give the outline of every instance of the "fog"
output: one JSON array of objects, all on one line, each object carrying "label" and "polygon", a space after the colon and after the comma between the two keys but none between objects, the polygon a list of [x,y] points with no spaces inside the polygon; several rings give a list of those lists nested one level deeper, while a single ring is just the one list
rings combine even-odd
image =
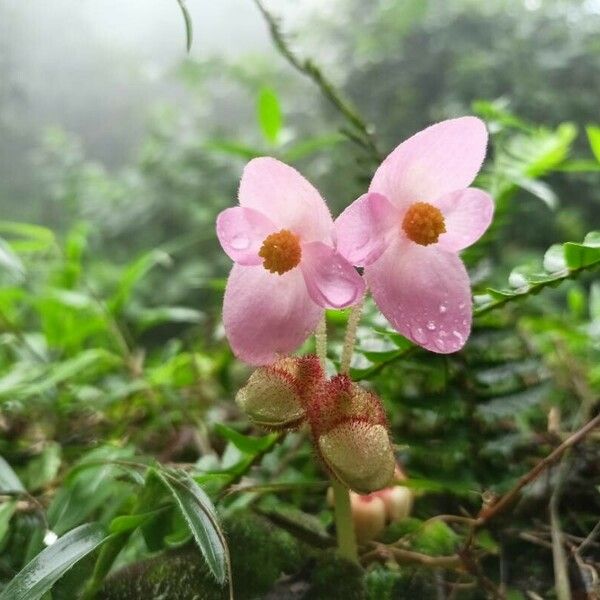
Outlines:
[{"label": "fog", "polygon": [[[32,151],[48,127],[58,127],[74,135],[81,143],[86,156],[111,168],[117,168],[135,155],[144,131],[149,110],[154,106],[182,95],[182,88],[175,74],[177,68],[187,57],[184,19],[176,0],[0,0],[0,192],[5,191],[7,196],[27,194]],[[190,57],[203,60],[218,56],[234,60],[243,55],[260,55],[279,60],[271,46],[265,24],[251,0],[189,0],[187,6],[193,22],[194,35]],[[288,21],[296,23],[314,2],[276,2],[269,5]]]}]

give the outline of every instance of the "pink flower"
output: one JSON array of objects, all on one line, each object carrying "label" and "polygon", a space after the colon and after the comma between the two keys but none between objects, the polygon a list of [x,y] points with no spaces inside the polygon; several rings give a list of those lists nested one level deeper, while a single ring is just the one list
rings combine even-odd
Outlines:
[{"label": "pink flower", "polygon": [[239,206],[227,209],[219,214],[216,225],[217,235],[224,250],[235,263],[229,276],[224,298],[223,317],[226,334],[236,356],[253,365],[269,364],[280,354],[292,352],[313,332],[326,307],[341,308],[354,304],[364,292],[364,283],[354,268],[333,247],[333,220],[319,192],[293,168],[272,158],[262,157],[250,161],[244,169],[239,190]]},{"label": "pink flower", "polygon": [[364,266],[365,277],[377,305],[394,328],[417,344],[435,352],[444,353],[454,352],[462,347],[469,336],[472,318],[472,303],[469,278],[458,252],[475,242],[488,229],[493,213],[493,202],[488,194],[470,186],[481,166],[486,153],[487,133],[484,123],[475,117],[464,117],[435,124],[413,136],[401,144],[384,160],[375,173],[368,191],[345,210],[336,221],[337,250],[356,266]]}]

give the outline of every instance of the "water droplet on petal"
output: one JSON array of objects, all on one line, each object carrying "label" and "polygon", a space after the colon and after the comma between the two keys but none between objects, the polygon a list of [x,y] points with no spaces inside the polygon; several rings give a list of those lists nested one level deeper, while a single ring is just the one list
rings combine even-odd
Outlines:
[{"label": "water droplet on petal", "polygon": [[411,332],[414,339],[417,343],[421,344],[426,342],[427,338],[427,337],[425,333],[421,327],[417,327],[413,329],[412,328]]},{"label": "water droplet on petal", "polygon": [[459,332],[455,330],[454,329],[453,334],[461,344],[462,344],[464,340],[464,336]]},{"label": "water droplet on petal", "polygon": [[445,304],[441,304],[439,307],[439,312],[443,314],[444,313],[447,311],[447,306]]},{"label": "water droplet on petal", "polygon": [[426,326],[428,330],[433,331],[436,329],[436,326],[434,322],[433,321],[429,321]]},{"label": "water droplet on petal", "polygon": [[439,338],[436,338],[434,342],[436,347],[440,350],[445,350],[446,346],[445,341]]},{"label": "water droplet on petal", "polygon": [[447,337],[448,333],[445,331],[444,330],[440,330],[439,335],[441,337]]},{"label": "water droplet on petal", "polygon": [[465,308],[466,304],[463,302],[459,304],[458,308],[461,310]]}]

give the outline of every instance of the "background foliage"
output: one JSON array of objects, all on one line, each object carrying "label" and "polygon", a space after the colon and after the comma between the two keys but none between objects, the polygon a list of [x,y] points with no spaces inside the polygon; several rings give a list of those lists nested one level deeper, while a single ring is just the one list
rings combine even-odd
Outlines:
[{"label": "background foliage", "polygon": [[[485,118],[492,135],[488,163],[476,184],[492,192],[497,206],[492,231],[464,255],[473,281],[476,306],[475,331],[464,352],[438,357],[414,348],[388,326],[368,303],[351,372],[384,397],[398,454],[417,496],[413,518],[386,532],[381,542],[437,558],[465,550],[467,532],[461,524],[430,519],[445,514],[473,516],[596,413],[600,388],[600,288],[593,268],[600,263],[599,9],[596,2],[574,0],[416,1],[366,3],[353,0],[335,0],[295,31],[294,23],[280,23],[281,43],[299,63],[268,62],[255,56],[182,61],[175,78],[185,89],[185,100],[149,110],[147,130],[136,160],[112,169],[88,158],[79,140],[67,131],[51,128],[36,143],[33,164],[19,151],[0,168],[26,172],[30,187],[0,185],[0,204],[8,218],[0,222],[0,530],[0,598],[74,598],[79,594],[109,598],[190,597],[201,588],[205,598],[223,598],[231,571],[236,598],[289,597],[292,584],[309,598],[482,597],[556,597],[550,500],[558,500],[572,593],[591,593],[598,580],[599,546],[592,534],[600,513],[598,432],[525,490],[517,506],[481,530],[469,547],[473,571],[431,570],[421,564],[375,560],[365,574],[332,555],[331,515],[325,503],[325,479],[301,433],[282,437],[253,431],[231,401],[250,371],[233,359],[223,337],[219,310],[229,263],[217,245],[213,226],[216,213],[233,202],[242,165],[251,157],[269,153],[297,166],[321,189],[336,214],[359,195],[381,155],[426,123],[469,112]],[[0,141],[4,157],[24,130],[16,109],[10,61],[0,62]],[[328,313],[333,357],[347,316],[343,311]],[[28,204],[16,191],[34,191]]]}]

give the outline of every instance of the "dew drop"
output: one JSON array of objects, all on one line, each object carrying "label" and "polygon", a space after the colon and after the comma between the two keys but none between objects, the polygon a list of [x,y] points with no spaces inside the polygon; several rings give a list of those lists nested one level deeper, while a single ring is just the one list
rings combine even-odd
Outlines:
[{"label": "dew drop", "polygon": [[512,271],[509,276],[508,281],[509,285],[513,288],[522,288],[528,286],[528,282],[526,277],[521,273],[517,271]]},{"label": "dew drop", "polygon": [[452,332],[455,337],[456,337],[458,341],[462,344],[464,340],[464,336],[458,331],[455,330]]},{"label": "dew drop", "polygon": [[460,303],[458,308],[461,310],[465,308],[466,304],[463,302],[461,303]]},{"label": "dew drop", "polygon": [[445,341],[439,338],[436,338],[434,342],[436,346],[439,350],[445,350],[446,346],[446,345]]},{"label": "dew drop", "polygon": [[425,342],[427,338],[427,337],[425,333],[421,327],[418,327],[411,330],[413,337],[416,342],[421,344]]},{"label": "dew drop", "polygon": [[447,312],[447,306],[445,304],[441,304],[439,307],[439,312],[443,314],[443,313]]},{"label": "dew drop", "polygon": [[444,330],[440,330],[439,335],[441,337],[447,337],[448,333],[445,331]]},{"label": "dew drop", "polygon": [[433,331],[436,329],[436,326],[434,322],[433,321],[429,321],[426,326],[428,330]]}]

